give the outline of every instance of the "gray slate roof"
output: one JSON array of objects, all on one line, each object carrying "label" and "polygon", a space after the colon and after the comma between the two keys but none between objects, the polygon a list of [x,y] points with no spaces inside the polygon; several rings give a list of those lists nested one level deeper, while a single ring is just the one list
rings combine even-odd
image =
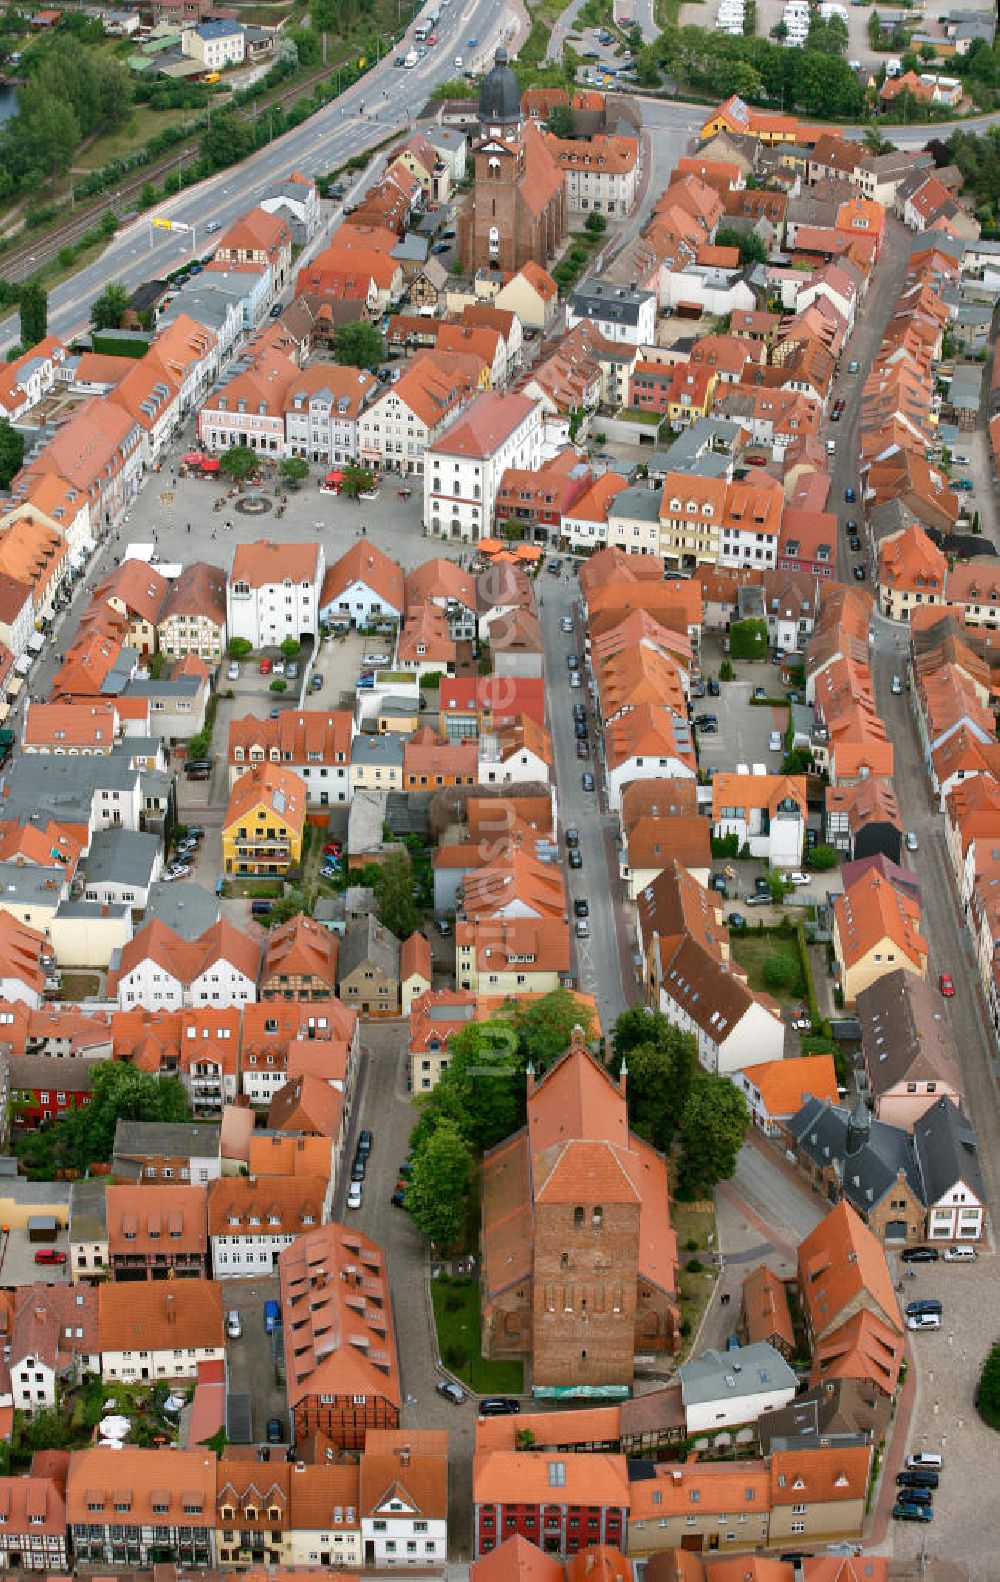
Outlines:
[{"label": "gray slate roof", "polygon": [[980,1168],[976,1135],[969,1121],[947,1097],[943,1097],[914,1125],[913,1146],[924,1187],[925,1202],[929,1205],[938,1202],[959,1183],[963,1183],[983,1205],[986,1201],[986,1192]]},{"label": "gray slate roof", "polygon": [[220,900],[203,886],[191,880],[165,884],[158,881],[150,887],[144,918],[145,923],[157,918],[189,942],[197,938],[220,918]]},{"label": "gray slate roof", "polygon": [[107,1237],[106,1184],[104,1179],[74,1181],[70,1186],[69,1215],[69,1234],[71,1242],[104,1241]]},{"label": "gray slate roof", "polygon": [[653,522],[659,522],[660,492],[643,484],[629,487],[619,493],[609,506],[609,518],[625,518]]},{"label": "gray slate roof", "polygon": [[569,299],[569,306],[576,316],[592,320],[637,325],[643,304],[656,296],[653,292],[641,289],[634,285],[621,285],[595,278],[572,292]]},{"label": "gray slate roof", "polygon": [[119,1119],[116,1124],[114,1151],[115,1156],[141,1155],[218,1156],[221,1130],[220,1124],[187,1122],[172,1123],[135,1121]]},{"label": "gray slate roof", "polygon": [[97,831],[92,840],[86,873],[88,883],[115,883],[143,887],[148,886],[162,843],[157,835],[118,828]]},{"label": "gray slate roof", "polygon": [[923,1185],[908,1135],[904,1130],[876,1120],[870,1120],[867,1138],[849,1157],[847,1153],[848,1129],[851,1116],[846,1106],[834,1105],[810,1097],[804,1106],[786,1125],[805,1155],[821,1169],[836,1167],[844,1197],[866,1218],[888,1193],[902,1171],[917,1198],[924,1203]]},{"label": "gray slate roof", "polygon": [[338,963],[338,982],[348,977],[361,965],[368,962],[391,979],[398,981],[400,969],[400,941],[388,930],[381,925],[372,914],[363,920],[349,925],[341,942]]},{"label": "gray slate roof", "polygon": [[908,1081],[945,1081],[960,1093],[963,1088],[956,1047],[939,993],[916,975],[900,969],[882,977],[858,995],[857,1012],[862,1032],[862,1042],[871,1093],[877,1098],[900,1083]]},{"label": "gray slate roof", "polygon": [[720,1400],[726,1401],[777,1389],[795,1390],[797,1383],[796,1374],[778,1351],[767,1342],[758,1342],[729,1351],[707,1350],[697,1358],[680,1366],[678,1370],[685,1407]]}]

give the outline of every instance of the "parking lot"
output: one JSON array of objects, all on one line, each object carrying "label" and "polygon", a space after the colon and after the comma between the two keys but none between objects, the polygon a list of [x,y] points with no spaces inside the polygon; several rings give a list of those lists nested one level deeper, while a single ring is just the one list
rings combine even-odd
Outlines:
[{"label": "parking lot", "polygon": [[[67,1234],[63,1228],[52,1242],[30,1243],[26,1229],[12,1228],[0,1237],[0,1279],[5,1287],[16,1287],[35,1283],[64,1284],[68,1281],[70,1267]],[[65,1263],[35,1263],[36,1253],[46,1253],[50,1250],[57,1251],[65,1256]]]},{"label": "parking lot", "polygon": [[755,687],[762,686],[769,695],[780,696],[783,692],[777,668],[766,663],[746,663],[736,662],[736,680],[721,685],[720,696],[716,698],[708,696],[693,703],[693,716],[708,712],[717,716],[719,728],[717,734],[705,734],[700,730],[696,731],[699,765],[703,769],[735,771],[738,765],[764,764],[769,773],[778,772],[783,754],[769,752],[770,735],[775,729],[784,734],[789,719],[787,706],[752,705],[750,701]]},{"label": "parking lot", "polygon": [[936,1451],[944,1458],[939,1490],[934,1493],[934,1525],[891,1522],[886,1540],[878,1549],[900,1560],[918,1561],[922,1553],[963,1556],[970,1582],[987,1582],[997,1576],[996,1540],[992,1522],[984,1519],[985,1471],[995,1464],[996,1439],[975,1411],[973,1392],[986,1353],[996,1334],[990,1318],[996,1281],[995,1257],[987,1252],[974,1264],[903,1264],[896,1255],[891,1257],[896,1279],[903,1284],[900,1303],[936,1296],[944,1305],[942,1329],[909,1335],[916,1366],[916,1397],[906,1444],[898,1434],[886,1464],[879,1501],[880,1511],[891,1496],[905,1453]]},{"label": "parking lot", "polygon": [[278,1298],[279,1284],[276,1278],[221,1281],[223,1312],[238,1311],[243,1331],[241,1338],[226,1340],[230,1393],[251,1396],[252,1442],[265,1442],[267,1420],[275,1417],[281,1422],[286,1444],[289,1440],[289,1421],[284,1385],[279,1383],[275,1365],[272,1337],[267,1334],[264,1322],[264,1307],[267,1300]]}]

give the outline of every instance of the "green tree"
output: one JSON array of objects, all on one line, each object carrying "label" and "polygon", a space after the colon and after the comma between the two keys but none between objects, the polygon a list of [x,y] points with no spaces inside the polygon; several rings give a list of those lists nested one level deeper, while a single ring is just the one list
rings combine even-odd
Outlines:
[{"label": "green tree", "polygon": [[787,775],[800,775],[808,773],[813,767],[813,756],[811,750],[803,747],[795,747],[785,754],[782,765],[782,772]]},{"label": "green tree", "polygon": [[220,470],[235,483],[243,483],[258,470],[258,455],[253,449],[245,445],[235,445],[228,448],[220,458]]},{"label": "green tree", "polygon": [[112,281],[91,305],[91,325],[94,330],[120,329],[128,307],[128,292],[122,284]]},{"label": "green tree", "polygon": [[203,159],[210,169],[222,169],[231,164],[240,162],[254,151],[254,124],[228,112],[214,114],[201,136],[199,145]]},{"label": "green tree", "polygon": [[843,55],[848,47],[849,39],[848,25],[842,18],[835,16],[825,19],[816,15],[811,22],[805,46],[806,49],[828,55]]},{"label": "green tree", "polygon": [[602,214],[592,211],[587,217],[585,224],[585,230],[591,235],[596,237],[605,233],[607,228],[607,222],[606,217]]},{"label": "green tree", "polygon": [[729,631],[730,655],[733,660],[757,660],[766,658],[768,650],[768,633],[766,620],[749,618],[731,623]]},{"label": "green tree", "polygon": [[492,1147],[519,1128],[524,1116],[524,1068],[513,1020],[500,1017],[469,1025],[449,1040],[448,1067],[431,1093],[421,1103],[421,1115],[411,1141],[416,1150],[428,1134],[444,1121],[455,1125],[466,1143],[478,1153]]},{"label": "green tree", "polygon": [[341,365],[362,368],[374,367],[382,360],[385,348],[383,338],[374,325],[360,321],[340,325],[335,333],[333,348],[335,360]]},{"label": "green tree", "polygon": [[341,492],[349,498],[357,498],[360,494],[369,492],[374,486],[374,475],[370,470],[354,463],[346,465],[343,469],[343,479],[341,485]]},{"label": "green tree", "polygon": [[25,444],[23,435],[11,425],[8,419],[4,418],[0,422],[0,488],[7,489],[20,468],[23,460]]},{"label": "green tree", "polygon": [[836,867],[839,860],[839,854],[835,847],[827,845],[818,845],[807,852],[806,865],[816,871],[826,871]]},{"label": "green tree", "polygon": [[760,236],[753,230],[744,232],[734,227],[724,227],[718,231],[715,239],[717,245],[738,248],[741,263],[762,262],[766,260],[766,249]]},{"label": "green tree", "polygon": [[575,132],[574,114],[568,104],[557,104],[552,107],[544,124],[547,131],[562,140],[572,139]]},{"label": "green tree", "polygon": [[682,1153],[679,1176],[679,1193],[690,1200],[707,1196],[718,1181],[731,1178],[750,1120],[749,1110],[742,1092],[725,1076],[699,1072],[693,1083],[682,1112],[680,1130]]},{"label": "green tree", "polygon": [[38,344],[47,336],[47,292],[35,282],[28,282],[22,285],[19,302],[21,344],[26,351]]},{"label": "green tree", "polygon": [[518,1007],[515,1022],[522,1063],[532,1062],[538,1072],[547,1068],[570,1045],[575,1026],[582,1026],[586,1040],[592,1036],[593,1018],[589,1008],[582,1005],[569,990],[560,988],[549,992],[539,999]]},{"label": "green tree", "polygon": [[446,1249],[459,1242],[466,1223],[472,1162],[469,1146],[454,1123],[442,1119],[423,1140],[413,1157],[412,1172],[405,1194],[406,1205],[417,1228],[435,1247]]},{"label": "green tree", "polygon": [[98,1064],[93,1072],[90,1104],[67,1113],[41,1130],[20,1140],[15,1149],[31,1179],[51,1179],[59,1169],[88,1170],[92,1164],[111,1161],[117,1119],[169,1122],[188,1120],[188,1105],[183,1086],[175,1078],[161,1078],[138,1069],[126,1062],[109,1061]]},{"label": "green tree", "polygon": [[400,940],[404,940],[420,928],[421,919],[413,898],[413,873],[409,855],[406,851],[391,852],[381,864],[372,866],[371,881],[380,922]]},{"label": "green tree", "polygon": [[247,639],[240,637],[231,637],[228,643],[228,653],[231,658],[239,660],[245,657],[252,652],[252,643]]},{"label": "green tree", "polygon": [[798,994],[801,989],[801,972],[797,955],[791,951],[775,951],[767,957],[762,970],[762,975],[765,986],[768,990],[775,993]]},{"label": "green tree", "polygon": [[995,1430],[1000,1430],[1000,1342],[993,1344],[982,1369],[975,1397],[978,1412],[985,1422]]},{"label": "green tree", "polygon": [[288,457],[281,462],[279,470],[281,476],[291,489],[297,491],[302,483],[309,475],[309,463],[303,457]]},{"label": "green tree", "polygon": [[[634,1044],[623,1058],[627,1067],[627,1098],[630,1123],[636,1131],[664,1152],[669,1150],[682,1115],[697,1068],[697,1045],[693,1036],[673,1026],[657,1013],[659,1018],[650,1028],[650,1037],[645,1041]],[[617,1036],[615,1058],[619,1055]]]},{"label": "green tree", "polygon": [[301,651],[301,642],[293,637],[288,637],[282,641],[280,646],[282,655],[288,659],[296,659]]}]

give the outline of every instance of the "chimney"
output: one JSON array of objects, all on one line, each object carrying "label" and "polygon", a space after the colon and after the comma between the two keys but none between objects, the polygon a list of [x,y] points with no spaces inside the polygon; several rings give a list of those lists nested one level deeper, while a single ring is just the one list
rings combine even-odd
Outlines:
[{"label": "chimney", "polygon": [[535,1070],[534,1063],[529,1060],[526,1070],[526,1093],[529,1098],[535,1090]]},{"label": "chimney", "polygon": [[622,1095],[625,1096],[627,1092],[627,1083],[628,1073],[627,1062],[623,1056],[620,1068],[619,1075],[619,1088]]},{"label": "chimney", "polygon": [[409,1467],[411,1454],[409,1444],[400,1447],[398,1453],[401,1467],[405,1468]]}]

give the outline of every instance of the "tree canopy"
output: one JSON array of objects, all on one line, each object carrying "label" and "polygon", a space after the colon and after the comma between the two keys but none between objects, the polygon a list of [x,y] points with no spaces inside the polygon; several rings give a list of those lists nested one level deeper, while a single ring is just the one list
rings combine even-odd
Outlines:
[{"label": "tree canopy", "polygon": [[19,70],[28,79],[18,91],[18,110],[0,133],[0,197],[37,189],[44,181],[67,170],[82,138],[122,125],[130,113],[133,96],[131,79],[125,64],[104,53],[85,48],[71,35],[77,29],[61,25],[52,35],[34,40],[23,52]]},{"label": "tree canopy", "polygon": [[976,1403],[979,1414],[988,1425],[994,1429],[1000,1429],[1000,1341],[992,1346],[982,1369],[976,1395]]},{"label": "tree canopy", "polygon": [[826,52],[839,36],[837,29],[830,32],[827,26],[817,38],[822,37],[824,48],[787,49],[762,37],[720,34],[698,26],[667,27],[651,47],[653,58],[679,85],[717,100],[735,93],[746,100],[773,103],[783,102],[785,107],[838,120],[859,117],[865,102],[861,84],[846,62],[835,52]]},{"label": "tree canopy", "polygon": [[11,425],[8,419],[4,418],[0,422],[0,488],[7,489],[22,464],[25,446],[24,436]]},{"label": "tree canopy", "polygon": [[128,293],[124,285],[117,282],[110,282],[91,305],[91,325],[94,330],[120,329],[128,306]]},{"label": "tree canopy", "polygon": [[340,325],[335,332],[333,347],[335,360],[342,365],[360,368],[372,367],[382,360],[385,349],[382,335],[373,325],[359,321]]},{"label": "tree canopy", "polygon": [[248,446],[240,444],[229,447],[220,458],[220,470],[236,483],[243,483],[256,472],[258,467],[258,457],[256,452]]},{"label": "tree canopy", "polygon": [[21,289],[19,301],[21,344],[25,351],[38,344],[47,336],[47,314],[48,300],[46,290],[35,282],[27,282]]},{"label": "tree canopy", "polygon": [[670,1150],[697,1068],[697,1050],[694,1038],[672,1025],[662,1013],[637,1008],[620,1015],[615,1024],[612,1066],[617,1072],[624,1060],[628,1073],[626,1089],[630,1123],[637,1132],[665,1153]]},{"label": "tree canopy", "polygon": [[93,1164],[111,1161],[117,1119],[168,1122],[184,1121],[189,1118],[187,1098],[182,1084],[174,1078],[157,1077],[120,1060],[96,1064],[93,1072],[90,1103],[66,1113],[42,1129],[18,1140],[15,1146],[20,1161],[32,1180],[54,1179],[59,1170],[87,1171]]},{"label": "tree canopy", "polygon": [[414,1156],[412,1174],[406,1187],[405,1202],[417,1228],[433,1245],[443,1248],[450,1247],[460,1240],[466,1222],[469,1188],[472,1171],[472,1155],[468,1144],[454,1121],[442,1119],[427,1136]]},{"label": "tree canopy", "polygon": [[693,1081],[680,1118],[680,1140],[682,1151],[678,1182],[679,1194],[687,1198],[701,1198],[709,1195],[718,1181],[729,1179],[734,1173],[737,1155],[745,1137],[750,1121],[750,1113],[743,1094],[728,1077],[699,1071]]},{"label": "tree canopy", "polygon": [[364,882],[374,890],[378,920],[399,939],[404,940],[420,928],[422,919],[413,897],[413,870],[409,854],[404,850],[389,853],[383,862],[366,866],[362,876]]}]

